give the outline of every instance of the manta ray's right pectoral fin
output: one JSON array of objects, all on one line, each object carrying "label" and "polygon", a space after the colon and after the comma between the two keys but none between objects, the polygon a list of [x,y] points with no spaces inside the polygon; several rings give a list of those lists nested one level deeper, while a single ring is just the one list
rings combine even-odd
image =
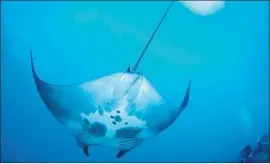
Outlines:
[{"label": "manta ray's right pectoral fin", "polygon": [[189,83],[186,91],[185,96],[180,106],[179,105],[179,109],[181,110],[181,113],[187,106],[189,102],[190,92],[191,79],[190,81],[189,79]]}]

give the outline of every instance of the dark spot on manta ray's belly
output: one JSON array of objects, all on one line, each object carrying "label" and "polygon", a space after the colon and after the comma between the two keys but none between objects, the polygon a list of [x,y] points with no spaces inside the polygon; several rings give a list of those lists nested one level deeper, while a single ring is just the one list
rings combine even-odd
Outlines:
[{"label": "dark spot on manta ray's belly", "polygon": [[116,122],[115,121],[112,122],[115,126]]},{"label": "dark spot on manta ray's belly", "polygon": [[123,128],[116,130],[115,137],[120,138],[125,138],[134,137],[142,131],[142,128],[132,127],[126,127],[128,128]]},{"label": "dark spot on manta ray's belly", "polygon": [[116,111],[119,115],[120,111],[119,110]]},{"label": "dark spot on manta ray's belly", "polygon": [[122,120],[122,118],[118,115],[117,114],[114,118],[114,121],[119,122],[123,121]]},{"label": "dark spot on manta ray's belly", "polygon": [[114,116],[110,116],[110,118],[114,118]]},{"label": "dark spot on manta ray's belly", "polygon": [[126,126],[128,123],[129,122],[125,122]]},{"label": "dark spot on manta ray's belly", "polygon": [[91,126],[85,127],[85,129],[86,131],[90,133],[91,133],[92,136],[97,137],[101,137],[105,135],[107,131],[107,129],[106,125],[103,124],[99,122],[95,122],[91,124],[89,125]]}]

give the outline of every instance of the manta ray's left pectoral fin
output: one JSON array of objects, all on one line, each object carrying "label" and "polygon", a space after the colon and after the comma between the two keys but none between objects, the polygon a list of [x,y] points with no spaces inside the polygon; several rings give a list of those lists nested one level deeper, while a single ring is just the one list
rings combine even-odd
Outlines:
[{"label": "manta ray's left pectoral fin", "polygon": [[119,150],[116,157],[119,158],[123,156],[128,152],[129,152],[133,149],[141,144],[142,144],[143,141],[144,140],[136,137],[130,137],[132,138],[122,139],[120,142]]},{"label": "manta ray's left pectoral fin", "polygon": [[180,106],[179,105],[179,109],[181,110],[181,113],[187,106],[189,102],[190,92],[191,79],[190,81],[189,79],[189,83],[186,91],[185,96]]}]

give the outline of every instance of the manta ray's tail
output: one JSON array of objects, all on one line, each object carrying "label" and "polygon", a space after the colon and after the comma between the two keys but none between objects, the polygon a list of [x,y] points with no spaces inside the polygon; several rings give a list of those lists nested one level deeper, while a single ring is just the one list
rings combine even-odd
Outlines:
[{"label": "manta ray's tail", "polygon": [[179,105],[179,110],[182,112],[187,106],[189,102],[190,90],[191,80],[189,80],[189,83],[186,91],[185,96],[180,106]]},{"label": "manta ray's tail", "polygon": [[159,22],[154,31],[150,37],[142,52],[139,57],[137,61],[133,67],[131,71],[129,67],[127,71],[127,72],[131,72],[129,71],[136,72],[137,70],[137,68],[141,61],[144,56],[145,53],[152,41],[158,30],[166,17],[171,8],[173,3],[175,2],[173,1],[171,1],[168,6],[165,12]]}]

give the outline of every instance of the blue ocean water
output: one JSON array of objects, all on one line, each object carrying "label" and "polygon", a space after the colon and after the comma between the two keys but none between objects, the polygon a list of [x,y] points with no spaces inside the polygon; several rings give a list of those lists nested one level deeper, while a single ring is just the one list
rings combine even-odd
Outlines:
[{"label": "blue ocean water", "polygon": [[1,160],[5,162],[214,162],[229,162],[234,160],[246,144],[256,144],[257,135],[269,132],[269,1],[227,2],[223,10],[211,16],[203,17],[192,13],[180,4],[175,4],[155,37],[138,69],[156,88],[160,93],[177,106],[182,100],[189,79],[192,79],[190,101],[189,105],[173,125],[157,137],[150,140],[128,153],[122,158],[116,159],[116,150],[103,147],[93,147],[90,151],[91,157],[86,157],[76,143],[74,138],[67,129],[56,120],[47,109],[39,96],[32,77],[29,49],[32,49],[37,72],[42,79],[53,84],[70,84],[90,80],[116,72],[124,71],[135,63],[138,57],[169,2],[45,2],[1,2]]}]

